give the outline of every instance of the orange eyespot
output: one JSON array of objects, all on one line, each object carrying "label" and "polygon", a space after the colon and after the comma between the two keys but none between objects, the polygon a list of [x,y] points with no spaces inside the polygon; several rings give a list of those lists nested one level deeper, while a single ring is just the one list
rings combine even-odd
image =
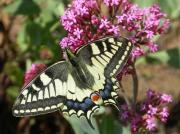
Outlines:
[{"label": "orange eyespot", "polygon": [[99,93],[97,92],[91,94],[91,99],[95,104],[100,105],[104,102],[103,101]]},{"label": "orange eyespot", "polygon": [[96,94],[94,95],[92,95],[92,101],[94,102],[99,100],[100,96]]},{"label": "orange eyespot", "polygon": [[101,96],[97,93],[93,93],[91,96],[91,100],[95,103],[100,100],[98,99],[101,99]]}]

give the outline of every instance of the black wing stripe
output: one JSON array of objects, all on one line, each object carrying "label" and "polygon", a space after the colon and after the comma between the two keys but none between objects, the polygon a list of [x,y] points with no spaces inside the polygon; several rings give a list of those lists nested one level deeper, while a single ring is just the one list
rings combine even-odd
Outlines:
[{"label": "black wing stripe", "polygon": [[105,55],[110,58],[114,57],[113,56],[113,54],[111,52],[107,51],[105,51],[104,54]]},{"label": "black wing stripe", "polygon": [[100,56],[96,56],[96,59],[105,67],[108,63]]},{"label": "black wing stripe", "polygon": [[104,54],[102,54],[101,57],[108,63],[110,60],[110,58]]},{"label": "black wing stripe", "polygon": [[[50,99],[46,99],[33,102],[27,103],[25,105],[21,104],[16,106],[16,109],[14,109],[14,115],[17,116],[34,115],[35,113],[35,115],[39,114],[43,114],[47,112],[51,112],[52,109],[53,111],[58,109],[58,108],[57,101],[59,102],[58,104],[60,103],[64,103],[65,99],[65,97],[63,96],[57,96],[59,97],[54,97]],[[47,110],[47,111],[44,110],[48,109]]]},{"label": "black wing stripe", "polygon": [[40,88],[43,87],[43,84],[41,80],[40,81],[40,77],[38,77],[34,82],[35,85]]},{"label": "black wing stripe", "polygon": [[54,79],[52,82],[52,83],[54,90],[55,96],[57,96],[57,92],[56,94],[57,91]]},{"label": "black wing stripe", "polygon": [[105,41],[107,43],[111,43],[110,47],[111,46],[115,46],[115,45],[119,47],[115,54],[114,55],[111,59],[108,65],[106,66],[105,70],[105,74],[106,76],[110,76],[117,75],[115,74],[121,70],[123,66],[126,62],[129,56],[133,46],[127,39],[123,38],[111,39],[111,38]]},{"label": "black wing stripe", "polygon": [[94,58],[95,61],[93,61],[102,67],[105,65],[101,62],[101,58],[100,60],[99,57],[92,57],[91,59],[92,61],[92,58]]},{"label": "black wing stripe", "polygon": [[101,42],[103,41],[99,41],[96,43],[95,44],[98,48],[101,54],[102,53],[103,53],[105,48],[104,47],[103,43]]}]

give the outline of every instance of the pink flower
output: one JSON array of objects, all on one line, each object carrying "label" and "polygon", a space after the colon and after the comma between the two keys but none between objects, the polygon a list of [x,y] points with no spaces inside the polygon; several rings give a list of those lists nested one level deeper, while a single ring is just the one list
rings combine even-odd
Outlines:
[{"label": "pink flower", "polygon": [[119,35],[119,27],[117,26],[112,25],[111,28],[109,28],[108,32],[113,33],[115,34],[113,35]]},{"label": "pink flower", "polygon": [[128,106],[125,104],[123,105],[121,105],[122,112],[120,117],[121,117],[122,120],[125,120],[129,118],[130,117],[129,112]]},{"label": "pink flower", "polygon": [[138,114],[133,114],[130,125],[131,133],[134,134],[137,132],[138,132],[138,130],[140,126],[141,123],[142,125],[142,117]]},{"label": "pink flower", "polygon": [[[95,25],[98,25],[99,21],[98,17],[97,17],[94,15],[92,15],[91,18],[91,23]],[[101,25],[101,27],[102,27],[102,26]]]},{"label": "pink flower", "polygon": [[154,107],[150,104],[149,106],[148,104],[149,110],[147,110],[147,112],[149,115],[153,115],[157,114],[158,110],[158,108],[156,107]]},{"label": "pink flower", "polygon": [[156,97],[155,91],[154,91],[150,89],[148,89],[146,93],[146,94],[149,100],[150,99],[152,99],[155,95]]},{"label": "pink flower", "polygon": [[172,102],[172,96],[166,94],[162,94],[161,96],[161,100],[165,103],[169,103]]},{"label": "pink flower", "polygon": [[128,119],[129,117],[129,113],[127,112],[123,112],[121,116],[121,119],[124,120]]},{"label": "pink flower", "polygon": [[63,38],[59,44],[61,44],[62,49],[63,48],[66,48],[68,45],[69,39],[70,38],[67,37]]},{"label": "pink flower", "polygon": [[145,31],[147,35],[145,36],[149,39],[151,39],[154,35],[153,31],[145,30],[147,31]]},{"label": "pink flower", "polygon": [[77,19],[76,21],[76,16],[74,12],[70,10],[66,10],[68,11],[65,11],[65,15],[61,17],[61,22],[65,29],[65,30],[70,31],[72,30],[72,25],[76,23]]},{"label": "pink flower", "polygon": [[110,23],[109,22],[107,19],[102,18],[101,21],[100,25],[99,26],[100,29],[104,28],[108,28]]},{"label": "pink flower", "polygon": [[116,17],[118,21],[118,23],[123,23],[123,20],[125,20],[125,17],[128,15],[125,14],[121,14],[123,15],[117,16]]},{"label": "pink flower", "polygon": [[38,74],[45,69],[46,69],[46,65],[44,64],[32,64],[31,68],[29,68],[31,69],[27,71],[24,76],[24,86],[26,86],[36,75],[37,77],[37,73]]},{"label": "pink flower", "polygon": [[[67,38],[60,42],[60,44],[64,49],[67,45],[74,50],[73,51],[77,50],[81,45],[84,45],[91,41],[110,35],[113,36],[121,35],[123,33],[127,33],[129,39],[133,39],[133,43],[135,44],[135,48],[132,54],[132,61],[138,57],[146,54],[142,48],[142,46],[148,46],[150,50],[149,52],[153,52],[157,51],[157,46],[152,40],[154,35],[161,34],[165,32],[169,25],[169,20],[165,18],[167,16],[161,12],[159,6],[155,5],[151,6],[152,7],[141,8],[137,5],[131,3],[127,0],[105,0],[101,1],[91,0],[73,0],[68,9],[66,9],[65,14],[61,18],[61,22],[63,26],[68,33]],[[109,15],[102,16],[103,13],[100,7],[102,4],[106,4],[108,9],[107,10]],[[112,12],[112,8],[118,8],[119,10]],[[85,33],[82,31],[86,31]]]},{"label": "pink flower", "polygon": [[120,4],[120,0],[104,0],[104,3],[108,6],[112,6],[116,5],[116,6]]},{"label": "pink flower", "polygon": [[132,52],[132,57],[135,58],[139,57],[140,56],[145,54],[143,53],[145,53],[143,49],[139,47],[136,47]]},{"label": "pink flower", "polygon": [[153,53],[157,51],[158,49],[158,45],[153,43],[154,42],[150,42],[147,44],[151,52],[153,52]]},{"label": "pink flower", "polygon": [[164,123],[167,121],[169,114],[169,110],[167,106],[164,106],[164,103],[161,103],[160,104],[163,95],[166,99],[167,97],[162,94],[161,94],[150,89],[149,89],[146,94],[147,97],[142,104],[141,103],[139,109],[134,110],[134,109],[127,107],[129,106],[125,104],[120,107],[121,111],[121,119],[125,121],[130,123],[131,129],[131,133],[133,134],[137,133],[141,133],[141,129],[142,130],[148,133],[148,132],[152,132],[156,130],[157,128],[158,127],[156,122],[159,120],[160,121]]},{"label": "pink flower", "polygon": [[83,31],[84,30],[78,28],[74,29],[73,35],[74,34],[79,40],[81,37],[81,33],[82,35]]},{"label": "pink flower", "polygon": [[78,14],[82,15],[80,16],[87,15],[89,13],[87,8],[85,7],[81,7],[81,9],[80,7],[78,11],[77,9],[78,13]]},{"label": "pink flower", "polygon": [[160,119],[162,122],[166,122],[169,115],[169,111],[167,107],[163,107],[160,113],[159,112],[160,118]]},{"label": "pink flower", "polygon": [[154,131],[155,130],[157,125],[156,126],[156,121],[154,117],[149,117],[151,118],[147,118],[146,121],[146,128],[150,131]]}]

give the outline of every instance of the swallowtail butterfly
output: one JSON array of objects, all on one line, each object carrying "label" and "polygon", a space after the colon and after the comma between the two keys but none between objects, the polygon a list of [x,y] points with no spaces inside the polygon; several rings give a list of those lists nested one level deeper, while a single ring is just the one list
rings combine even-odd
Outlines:
[{"label": "swallowtail butterfly", "polygon": [[91,117],[94,112],[99,109],[101,105],[107,105],[111,104],[117,107],[116,101],[118,88],[117,81],[115,77],[117,72],[121,71],[122,67],[126,62],[129,56],[133,46],[131,42],[127,39],[122,37],[106,37],[92,42],[87,45],[80,47],[74,54],[70,49],[66,48],[66,54],[68,60],[62,60],[52,65],[43,71],[38,75],[28,84],[23,88],[15,103],[13,107],[13,115],[18,117],[27,116],[33,116],[43,114],[45,114],[59,110],[60,110],[65,114],[71,115],[75,114],[79,117],[85,116],[89,123],[93,127],[91,123]]}]

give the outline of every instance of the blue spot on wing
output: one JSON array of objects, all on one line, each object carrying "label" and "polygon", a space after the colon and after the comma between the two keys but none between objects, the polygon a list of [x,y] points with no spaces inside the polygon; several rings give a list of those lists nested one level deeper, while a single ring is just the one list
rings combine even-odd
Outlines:
[{"label": "blue spot on wing", "polygon": [[104,91],[103,92],[101,89],[100,94],[103,100],[104,99],[106,98]]},{"label": "blue spot on wing", "polygon": [[86,111],[88,107],[89,106],[84,103],[81,103],[80,105],[80,109],[84,111]]},{"label": "blue spot on wing", "polygon": [[104,90],[111,90],[112,86],[111,84],[106,84],[104,88]]},{"label": "blue spot on wing", "polygon": [[95,105],[90,98],[85,98],[83,102],[79,102],[76,100],[77,101],[72,100],[68,100],[66,101],[66,105],[70,111],[70,109],[74,109],[76,111],[80,110],[87,111],[88,109],[92,109],[90,108],[94,106],[92,105]]},{"label": "blue spot on wing", "polygon": [[101,94],[102,99],[108,99],[111,95],[110,96],[111,92],[112,88],[113,90],[113,83],[110,79],[106,79],[104,89],[100,91],[100,96]]},{"label": "blue spot on wing", "polygon": [[104,93],[106,97],[109,97],[110,95],[110,91],[109,90],[105,90]]},{"label": "blue spot on wing", "polygon": [[83,101],[85,102],[80,104],[80,109],[83,109],[81,110],[86,111],[94,105],[94,104],[90,98],[87,98]]},{"label": "blue spot on wing", "polygon": [[[80,102],[77,100],[73,101],[75,100],[68,100],[66,101],[66,105],[70,111],[70,109],[72,109],[76,110],[74,111],[83,110],[85,112],[92,108],[94,106],[95,106],[94,102],[89,98],[91,97],[87,97],[81,102]],[[103,100],[109,99],[111,96],[111,92],[113,88],[113,81],[112,83],[111,79],[106,79],[104,86],[104,89],[100,90],[100,92],[99,92]]]},{"label": "blue spot on wing", "polygon": [[66,103],[67,107],[72,108],[73,108],[74,102],[72,100],[68,100]]},{"label": "blue spot on wing", "polygon": [[86,98],[84,102],[85,102],[86,105],[92,105],[93,103],[91,99],[90,98]]},{"label": "blue spot on wing", "polygon": [[79,105],[81,105],[77,102],[74,102],[74,104],[73,108],[75,109],[79,109]]},{"label": "blue spot on wing", "polygon": [[112,81],[110,79],[106,79],[106,84],[108,84],[112,85]]}]

